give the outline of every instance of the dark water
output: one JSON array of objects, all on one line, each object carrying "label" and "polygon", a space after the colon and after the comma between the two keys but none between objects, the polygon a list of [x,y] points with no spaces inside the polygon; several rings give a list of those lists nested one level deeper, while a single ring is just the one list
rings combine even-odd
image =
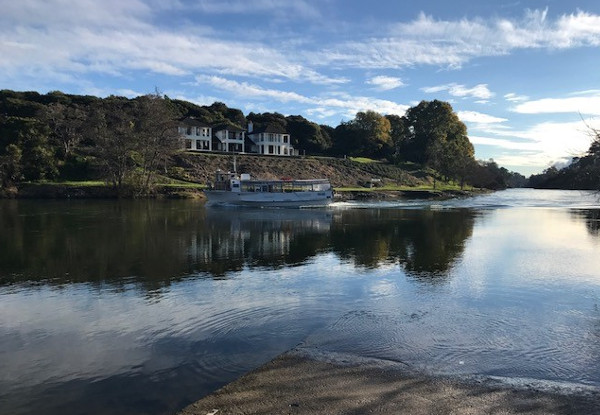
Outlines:
[{"label": "dark water", "polygon": [[194,202],[0,201],[0,414],[170,414],[294,346],[400,361],[412,367],[442,374],[491,376],[505,379],[547,382],[561,388],[600,387],[600,204],[597,196],[586,192],[530,191],[500,192],[481,197],[443,202],[344,203],[325,210],[258,210],[206,209]]}]

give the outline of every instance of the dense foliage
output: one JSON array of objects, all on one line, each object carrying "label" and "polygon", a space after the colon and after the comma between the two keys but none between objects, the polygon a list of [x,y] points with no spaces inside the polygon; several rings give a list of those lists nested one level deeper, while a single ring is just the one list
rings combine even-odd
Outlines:
[{"label": "dense foliage", "polygon": [[466,126],[461,122],[449,103],[436,100],[422,102],[408,110],[405,115],[382,115],[373,111],[358,112],[353,120],[341,122],[336,128],[312,122],[299,115],[284,116],[278,113],[250,113],[246,116],[239,110],[218,101],[209,106],[200,106],[156,93],[131,99],[114,96],[105,98],[64,94],[57,91],[43,95],[36,92],[17,92],[2,89],[0,93],[0,184],[2,189],[10,189],[25,181],[102,179],[114,186],[118,193],[138,194],[150,192],[159,173],[168,173],[173,155],[182,148],[177,132],[177,119],[192,117],[210,125],[226,123],[245,128],[251,121],[255,130],[269,128],[289,133],[294,147],[303,155],[356,156],[385,160],[391,163],[410,163],[429,168],[435,179],[454,180],[462,185],[469,183],[482,187],[501,188],[518,184],[520,178],[490,162],[477,162],[474,158],[474,149],[467,136]]}]

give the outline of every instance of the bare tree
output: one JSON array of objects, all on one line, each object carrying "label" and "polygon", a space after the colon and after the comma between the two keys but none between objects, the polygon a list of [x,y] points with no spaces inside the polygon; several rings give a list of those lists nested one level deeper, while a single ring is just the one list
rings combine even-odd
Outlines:
[{"label": "bare tree", "polygon": [[61,146],[65,160],[70,155],[77,145],[82,140],[84,133],[84,127],[86,119],[84,111],[76,106],[66,106],[58,102],[47,105],[43,111],[42,118],[46,121],[52,132],[55,139]]},{"label": "bare tree", "polygon": [[160,94],[156,92],[136,99],[135,120],[135,126],[134,131],[136,136],[137,148],[135,155],[135,160],[140,170],[141,176],[141,191],[149,191],[161,166],[165,168],[169,160],[175,152],[181,149],[181,139],[178,133],[176,118],[168,103]]}]

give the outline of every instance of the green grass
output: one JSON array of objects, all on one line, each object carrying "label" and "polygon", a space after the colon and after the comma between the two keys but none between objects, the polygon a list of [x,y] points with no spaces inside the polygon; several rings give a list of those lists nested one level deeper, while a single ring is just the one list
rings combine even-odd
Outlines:
[{"label": "green grass", "polygon": [[107,182],[99,180],[90,180],[78,181],[66,180],[64,181],[46,181],[32,182],[31,184],[47,185],[58,186],[71,186],[86,187],[105,186]]},{"label": "green grass", "polygon": [[361,163],[361,164],[380,163],[380,161],[365,157],[348,157],[348,159],[354,162]]},{"label": "green grass", "polygon": [[178,181],[179,182],[171,183],[162,183],[157,186],[161,186],[166,187],[183,188],[198,189],[203,189],[207,187],[205,184],[195,183],[186,182]]}]

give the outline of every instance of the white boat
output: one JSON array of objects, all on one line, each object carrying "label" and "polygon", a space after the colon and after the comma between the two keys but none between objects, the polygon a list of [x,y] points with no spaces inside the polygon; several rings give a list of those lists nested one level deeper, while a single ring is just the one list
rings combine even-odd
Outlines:
[{"label": "white boat", "polygon": [[210,205],[229,205],[263,207],[304,207],[325,206],[333,202],[333,192],[330,182],[326,179],[295,180],[291,179],[269,180],[261,180],[251,179],[250,174],[227,173],[217,170],[214,183],[210,184],[208,189],[204,191]]}]

